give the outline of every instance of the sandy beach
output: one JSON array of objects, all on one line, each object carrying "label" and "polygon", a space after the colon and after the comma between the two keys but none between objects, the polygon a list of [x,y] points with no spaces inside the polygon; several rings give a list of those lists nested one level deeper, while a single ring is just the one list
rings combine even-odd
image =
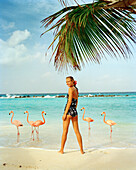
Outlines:
[{"label": "sandy beach", "polygon": [[21,170],[27,169],[31,169],[31,170],[35,169],[40,170],[59,170],[63,169],[68,170],[76,170],[74,169],[83,170],[91,170],[89,169],[96,170],[135,170],[136,168],[136,149],[105,149],[107,150],[95,149],[85,150],[85,154],[84,155],[80,154],[80,151],[65,151],[65,153],[64,154],[60,154],[56,151],[48,151],[35,149],[15,148],[1,148],[0,151],[0,169],[10,170],[23,169]]}]

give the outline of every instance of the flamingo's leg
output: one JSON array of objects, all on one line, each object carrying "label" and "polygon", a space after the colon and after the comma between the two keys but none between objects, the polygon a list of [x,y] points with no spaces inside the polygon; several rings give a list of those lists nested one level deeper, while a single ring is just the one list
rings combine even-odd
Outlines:
[{"label": "flamingo's leg", "polygon": [[35,128],[37,135],[39,133],[38,130],[38,126],[37,129]]},{"label": "flamingo's leg", "polygon": [[34,142],[34,132],[33,127],[32,125],[32,130],[31,137],[33,140]]},{"label": "flamingo's leg", "polygon": [[90,122],[88,122],[89,131],[91,129],[90,126]]},{"label": "flamingo's leg", "polygon": [[39,126],[38,126],[36,131],[37,135],[37,139],[39,140]]},{"label": "flamingo's leg", "polygon": [[112,133],[110,133],[110,134],[111,144],[112,142]]},{"label": "flamingo's leg", "polygon": [[110,137],[112,143],[112,126],[110,126]]},{"label": "flamingo's leg", "polygon": [[37,131],[35,126],[34,128],[33,133],[33,142],[34,140],[34,131],[38,132]]},{"label": "flamingo's leg", "polygon": [[18,126],[17,129],[17,135],[20,135]]},{"label": "flamingo's leg", "polygon": [[20,133],[19,132],[19,128],[17,126],[17,142],[19,142],[19,137]]},{"label": "flamingo's leg", "polygon": [[111,132],[112,134],[112,126],[110,126]]},{"label": "flamingo's leg", "polygon": [[[88,137],[91,137],[90,136],[90,129],[88,132]],[[88,138],[88,139],[89,139],[90,138]]]},{"label": "flamingo's leg", "polygon": [[37,138],[39,141],[39,125],[36,130],[36,127],[35,129],[37,134]]},{"label": "flamingo's leg", "polygon": [[21,136],[17,135],[17,144],[19,141],[20,137]]}]

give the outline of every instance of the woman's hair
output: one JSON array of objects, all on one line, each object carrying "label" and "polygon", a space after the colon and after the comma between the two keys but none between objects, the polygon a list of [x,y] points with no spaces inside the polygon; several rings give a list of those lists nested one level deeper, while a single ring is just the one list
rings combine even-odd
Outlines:
[{"label": "woman's hair", "polygon": [[69,78],[74,81],[74,78],[72,76],[68,76],[67,78],[66,76],[66,79]]}]

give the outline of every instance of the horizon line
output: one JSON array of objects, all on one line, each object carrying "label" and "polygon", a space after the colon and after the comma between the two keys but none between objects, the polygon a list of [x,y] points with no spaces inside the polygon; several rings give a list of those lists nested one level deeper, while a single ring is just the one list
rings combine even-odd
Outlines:
[{"label": "horizon line", "polygon": [[[25,93],[0,93],[0,95],[4,95],[8,94],[12,95],[13,94],[65,94],[66,93],[67,95],[67,92],[27,92],[29,93],[25,92],[27,93],[23,92]],[[136,93],[136,91],[98,91],[96,92],[78,92],[81,93]]]}]

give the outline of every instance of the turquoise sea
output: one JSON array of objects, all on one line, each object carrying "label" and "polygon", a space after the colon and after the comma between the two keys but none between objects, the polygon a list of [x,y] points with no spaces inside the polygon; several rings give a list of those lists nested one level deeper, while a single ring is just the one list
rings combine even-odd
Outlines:
[{"label": "turquoise sea", "polygon": [[[65,105],[67,101],[66,94],[56,94],[50,93],[52,94],[1,94],[0,97],[0,147],[16,147],[44,149],[49,150],[59,150],[60,146],[62,131],[62,117]],[[85,149],[92,149],[123,148],[136,148],[136,92],[116,93],[93,93],[80,93],[79,95],[78,112],[79,126],[83,140],[83,144]],[[26,122],[27,115],[23,112],[27,110],[29,113],[29,119],[34,121],[38,120],[42,120],[41,112],[44,111],[48,114],[45,117],[46,123],[40,127],[39,142],[36,138],[36,133],[35,135],[35,139],[34,141],[30,139],[31,133],[31,129],[30,125]],[[71,123],[69,129],[68,138],[65,149],[68,150],[78,150],[79,148]],[[11,115],[8,114],[12,109],[14,112],[14,120],[20,120],[24,126],[19,128],[20,130],[20,140],[21,141],[17,142],[17,134],[16,127],[10,123]],[[101,116],[101,112],[106,112],[106,120],[110,119],[117,123],[117,125],[113,126],[112,138],[110,138],[110,127],[103,122],[103,116]],[[88,123],[82,120],[83,111],[80,110],[84,106],[86,110],[85,117],[90,117],[94,119],[94,122],[91,123],[91,131],[88,130]]]}]

